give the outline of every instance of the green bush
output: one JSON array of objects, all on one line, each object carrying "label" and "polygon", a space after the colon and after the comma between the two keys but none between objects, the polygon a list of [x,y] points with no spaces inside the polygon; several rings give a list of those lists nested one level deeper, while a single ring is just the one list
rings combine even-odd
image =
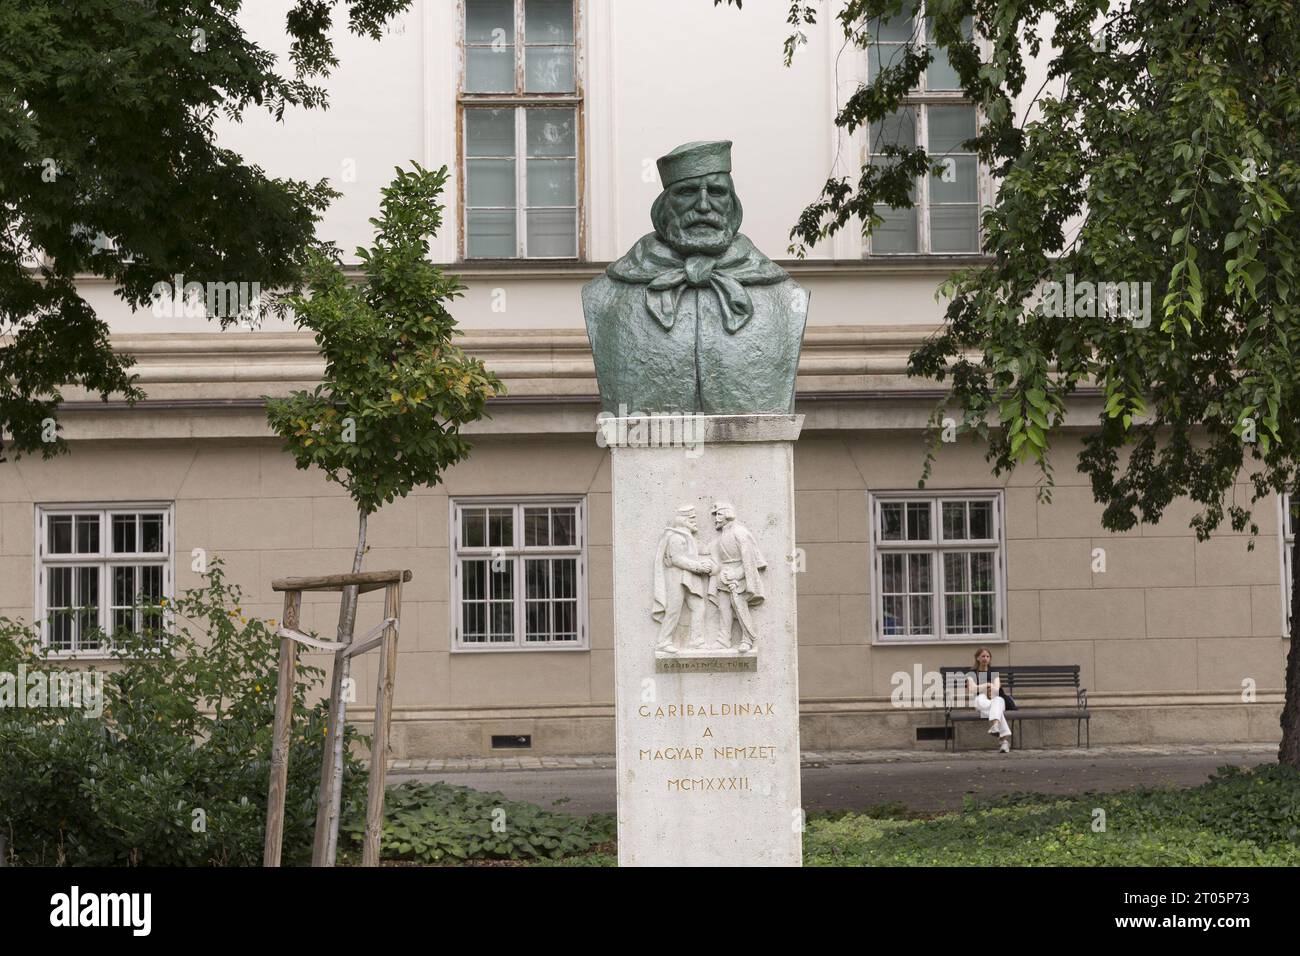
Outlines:
[{"label": "green bush", "polygon": [[[0,708],[0,825],[16,862],[38,864],[176,866],[261,864],[280,641],[266,622],[242,614],[239,587],[226,581],[220,561],[214,561],[201,587],[187,591],[159,621],[158,629],[117,640],[115,665],[105,669],[103,714],[96,718],[68,708]],[[323,677],[322,670],[299,665],[295,691],[283,852],[285,865],[309,862],[325,728],[325,706],[307,707],[307,694]],[[30,671],[68,672],[69,664],[47,658],[20,624],[0,619],[0,670],[14,673],[21,662]],[[349,797],[364,788],[365,771],[349,752],[344,777]]]},{"label": "green bush", "polygon": [[[434,863],[445,861],[557,859],[583,853],[614,838],[614,824],[610,814],[582,818],[546,810],[531,804],[505,800],[502,794],[441,783],[408,783],[387,789],[381,847],[382,858]],[[342,831],[360,848],[364,834],[364,796],[358,795],[345,813]]]}]

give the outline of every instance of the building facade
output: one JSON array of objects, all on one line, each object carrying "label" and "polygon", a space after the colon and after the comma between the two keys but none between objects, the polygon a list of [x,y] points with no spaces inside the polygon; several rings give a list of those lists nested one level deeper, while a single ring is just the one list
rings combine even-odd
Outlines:
[{"label": "building facade", "polygon": [[[1080,432],[1098,411],[1083,397],[1059,447],[1053,500],[1042,501],[1032,469],[995,479],[976,444],[942,444],[932,478],[920,489],[928,417],[942,391],[905,375],[906,356],[942,319],[934,288],[956,267],[980,262],[978,215],[995,184],[959,146],[980,121],[945,68],[933,65],[904,116],[849,136],[833,126],[835,107],[921,24],[883,29],[870,52],[844,48],[832,16],[811,28],[791,67],[783,66],[784,4],[715,8],[704,0],[421,0],[376,42],[341,36],[329,110],[224,129],[223,141],[276,175],[331,180],[342,193],[321,228],[345,250],[367,243],[380,189],[402,163],[451,168],[446,225],[433,250],[468,287],[454,307],[466,346],[504,379],[510,392],[472,432],[475,452],[437,487],[422,488],[371,516],[366,569],[407,568],[392,741],[395,757],[479,756],[527,745],[534,754],[611,753],[614,723],[609,452],[596,441],[597,392],[579,290],[646,231],[658,185],[654,160],[683,141],[730,138],[746,234],[812,294],[795,400],[806,421],[795,454],[800,685],[803,747],[941,747],[942,713],[900,698],[918,674],[969,662],[978,646],[990,646],[996,664],[1079,664],[1089,694],[1095,742],[1276,740],[1286,648],[1282,503],[1260,502],[1258,538],[1224,533],[1198,543],[1188,525],[1191,506],[1172,507],[1161,524],[1111,535],[1073,461]],[[147,400],[132,408],[70,392],[62,419],[71,455],[0,465],[0,613],[34,622],[53,649],[84,660],[100,655],[81,635],[138,625],[139,604],[197,584],[193,556],[219,556],[246,594],[245,612],[278,618],[272,577],[337,573],[350,567],[357,518],[347,497],[315,473],[298,471],[266,427],[263,398],[314,385],[323,367],[309,334],[275,322],[223,332],[201,315],[124,310],[107,284],[87,276],[83,293],[113,325],[115,346],[135,356]],[[918,208],[892,214],[868,242],[850,229],[798,259],[786,258],[789,228],[829,175],[851,174],[891,138],[923,142],[944,158],[944,174],[917,182]],[[276,54],[287,53],[279,9],[250,9],[248,27]],[[331,636],[338,596],[306,594],[303,624]],[[358,723],[370,717],[376,661],[356,659]],[[1029,727],[1026,743],[1074,743],[1071,726]],[[362,599],[360,630],[379,621],[379,600]],[[56,611],[89,606],[84,620]]]}]

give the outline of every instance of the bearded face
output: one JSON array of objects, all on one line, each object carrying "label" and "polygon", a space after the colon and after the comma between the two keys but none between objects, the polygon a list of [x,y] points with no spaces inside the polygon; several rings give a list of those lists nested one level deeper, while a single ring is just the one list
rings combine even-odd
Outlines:
[{"label": "bearded face", "polygon": [[679,253],[686,256],[700,254],[718,256],[727,249],[735,238],[741,224],[742,210],[730,174],[716,173],[675,183],[659,195],[652,209],[652,221],[660,238]]}]

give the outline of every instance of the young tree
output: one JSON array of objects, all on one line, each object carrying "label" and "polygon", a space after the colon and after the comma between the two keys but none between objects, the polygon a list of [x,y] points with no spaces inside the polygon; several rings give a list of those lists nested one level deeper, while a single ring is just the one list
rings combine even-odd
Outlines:
[{"label": "young tree", "polygon": [[[249,40],[238,22],[240,0],[80,0],[5,4],[0,11],[0,219],[0,362],[0,430],[10,432],[7,451],[15,456],[38,450],[47,457],[66,449],[55,428],[61,386],[78,385],[105,399],[116,392],[132,402],[143,396],[130,373],[131,358],[112,352],[107,326],[78,291],[78,279],[89,273],[115,281],[118,295],[135,309],[150,304],[156,284],[186,283],[256,283],[268,291],[296,283],[321,212],[334,194],[324,180],[316,184],[273,178],[216,143],[216,118],[239,119],[249,107],[265,108],[278,119],[288,107],[325,107],[325,91],[311,82],[336,64],[329,32],[336,7],[346,10],[350,31],[378,39],[387,20],[410,5],[410,0],[298,0],[286,16],[293,75],[277,73],[275,57]],[[223,325],[240,317],[233,312],[220,315]]]},{"label": "young tree", "polygon": [[[1159,520],[1173,499],[1184,495],[1201,508],[1191,525],[1202,540],[1227,521],[1234,530],[1258,532],[1251,508],[1260,500],[1285,491],[1300,503],[1300,312],[1297,306],[1297,244],[1300,240],[1300,30],[1291,0],[1227,3],[1208,0],[927,0],[931,42],[905,0],[848,0],[838,16],[847,43],[870,53],[881,22],[911,22],[914,42],[850,97],[836,114],[836,125],[887,139],[905,95],[933,59],[945,56],[983,117],[977,137],[967,143],[999,178],[997,198],[982,220],[988,264],[955,274],[941,289],[949,300],[944,327],[910,357],[910,373],[952,383],[937,418],[958,407],[963,427],[983,441],[996,474],[1033,461],[1051,490],[1050,447],[1072,396],[1098,399],[1102,409],[1078,459],[1111,531]],[[889,164],[863,167],[857,179],[831,178],[791,231],[796,251],[857,221],[865,233],[881,222],[878,206],[908,207],[917,177],[943,174],[941,160],[918,146],[888,144]],[[1300,581],[1292,581],[1291,647],[1286,666],[1280,761],[1300,768]],[[1027,82],[1026,54],[1047,57],[1047,81],[1034,93],[1032,113],[1018,116],[1013,104]],[[792,25],[815,21],[815,9],[797,1],[789,6]],[[1251,490],[1248,503],[1233,496],[1244,472]],[[797,31],[787,43],[787,59],[800,42]],[[1300,574],[1300,550],[1291,565]]]},{"label": "young tree", "polygon": [[[441,226],[443,207],[438,200],[447,180],[447,168],[428,172],[415,163],[412,171],[397,170],[396,178],[383,192],[373,248],[356,250],[364,270],[364,282],[351,284],[332,256],[314,252],[308,266],[305,293],[287,299],[300,328],[312,331],[326,364],[323,381],[311,391],[268,402],[268,420],[302,469],[317,467],[346,490],[358,509],[359,525],[352,571],[362,570],[368,515],[419,485],[438,485],[445,470],[468,456],[471,447],[459,429],[483,417],[487,399],[505,392],[499,379],[452,341],[459,331],[445,304],[461,295],[464,287],[428,261],[429,239]],[[342,683],[347,674],[347,656],[336,655],[329,734],[336,747],[327,752],[323,778],[331,781],[332,800],[319,808],[317,846],[328,832],[328,843],[314,862],[333,865],[342,767]],[[355,625],[357,589],[347,588],[341,603],[337,640],[349,643]]]}]

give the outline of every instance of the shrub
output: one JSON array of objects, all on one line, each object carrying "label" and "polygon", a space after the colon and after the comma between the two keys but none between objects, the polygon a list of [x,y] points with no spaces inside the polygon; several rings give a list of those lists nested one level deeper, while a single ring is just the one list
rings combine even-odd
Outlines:
[{"label": "shrub", "polygon": [[[383,858],[433,863],[449,860],[509,860],[556,859],[582,853],[614,839],[614,823],[609,814],[583,818],[545,810],[529,803],[507,801],[501,794],[441,783],[407,783],[387,789],[381,851]],[[364,796],[359,793],[345,814],[341,830],[360,848],[364,835]]]},{"label": "shrub", "polygon": [[[120,638],[112,654],[118,662],[104,674],[104,708],[99,718],[60,707],[0,708],[0,827],[17,862],[39,864],[176,866],[261,864],[274,706],[278,676],[279,640],[266,622],[242,614],[240,588],[226,581],[220,561],[214,561],[202,584],[178,599],[155,631]],[[299,664],[295,688],[283,851],[285,865],[309,862],[326,717],[325,706],[308,707],[307,696],[324,672]],[[67,673],[69,665],[44,655],[24,626],[0,619],[0,671],[15,672],[20,662],[32,670]],[[364,789],[365,771],[348,751],[344,785],[352,792]]]}]

